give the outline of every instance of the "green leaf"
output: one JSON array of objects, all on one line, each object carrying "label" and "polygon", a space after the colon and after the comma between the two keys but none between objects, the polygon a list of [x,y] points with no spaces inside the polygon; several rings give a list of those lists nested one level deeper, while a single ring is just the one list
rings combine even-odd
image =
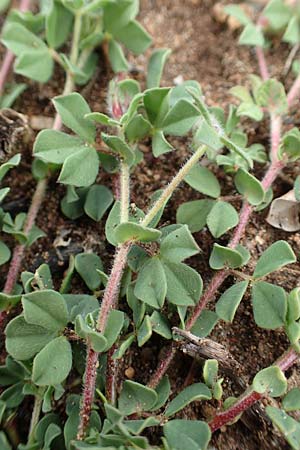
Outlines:
[{"label": "green leaf", "polygon": [[287,394],[284,398],[282,402],[282,405],[286,412],[287,411],[295,411],[300,410],[300,389],[298,388],[292,388]]},{"label": "green leaf", "polygon": [[168,94],[170,90],[169,88],[154,88],[146,91],[143,98],[144,102],[145,109],[149,120],[153,125],[159,128],[169,108],[168,99]]},{"label": "green leaf", "polygon": [[296,257],[292,249],[286,241],[280,240],[274,243],[268,248],[263,252],[258,261],[253,275],[254,278],[260,278],[283,267],[288,264],[296,262]]},{"label": "green leaf", "polygon": [[68,313],[65,301],[62,295],[52,290],[46,290],[38,291],[26,294],[22,297],[22,301],[24,312],[24,317],[27,323],[31,324],[38,325],[52,332],[58,332],[63,330],[67,324],[68,320]]},{"label": "green leaf", "polygon": [[286,26],[288,22],[291,15],[291,7],[282,0],[270,0],[267,4],[263,11],[263,16],[267,18],[271,26],[275,30],[281,30],[285,26]]},{"label": "green leaf", "polygon": [[284,34],[282,38],[283,41],[292,44],[296,45],[295,44],[299,43],[300,39],[300,34],[299,21],[297,16],[295,15],[296,16],[292,16],[289,22]]},{"label": "green leaf", "polygon": [[110,136],[105,133],[101,133],[101,136],[104,142],[107,146],[121,157],[128,165],[132,165],[134,161],[134,153],[127,143],[122,139],[117,136]]},{"label": "green leaf", "polygon": [[57,385],[66,379],[72,367],[72,351],[71,346],[67,339],[63,336],[60,336],[53,340],[44,347],[33,360],[32,378],[33,382],[39,386]]},{"label": "green leaf", "polygon": [[167,299],[173,304],[181,306],[188,306],[196,304],[200,297],[203,285],[200,275],[193,269],[182,263],[174,263],[164,260],[163,265],[167,282]]},{"label": "green leaf", "polygon": [[142,53],[150,46],[152,41],[151,37],[141,25],[136,21],[132,19],[125,27],[121,28],[114,33],[115,38],[120,41],[130,50],[135,54],[138,55]]},{"label": "green leaf", "polygon": [[218,318],[217,314],[213,311],[208,310],[204,309],[199,317],[191,329],[191,332],[195,335],[201,338],[203,338],[209,335],[217,323],[218,322]]},{"label": "green leaf", "polygon": [[6,328],[6,351],[17,360],[27,360],[34,356],[37,353],[54,338],[55,334],[37,325],[29,324],[26,322],[23,316],[17,316],[9,322]]},{"label": "green leaf", "polygon": [[153,135],[152,138],[152,151],[154,156],[157,157],[161,155],[169,152],[173,150],[173,148],[171,144],[167,141],[162,130],[156,130]]},{"label": "green leaf", "polygon": [[220,185],[218,180],[212,172],[207,168],[197,164],[190,170],[188,174],[184,179],[192,188],[203,194],[207,195],[211,197],[216,198],[220,196],[221,190]]},{"label": "green leaf", "polygon": [[157,400],[154,405],[151,409],[151,411],[155,411],[159,409],[165,404],[168,399],[170,394],[171,388],[168,376],[164,376],[161,380],[157,387],[155,388],[157,395],[158,395]]},{"label": "green leaf", "polygon": [[217,270],[221,269],[225,267],[234,268],[240,267],[243,263],[243,258],[241,254],[237,250],[226,247],[220,245],[215,243],[209,260],[209,264],[211,268]]},{"label": "green leaf", "polygon": [[226,202],[221,201],[217,201],[212,208],[209,213],[207,217],[207,225],[210,231],[215,238],[218,238],[224,234],[230,229],[236,226],[239,221],[239,217],[237,212],[234,207],[230,204]]},{"label": "green leaf", "polygon": [[171,401],[166,410],[165,413],[166,416],[169,417],[179,411],[192,402],[198,400],[209,400],[212,398],[211,393],[207,386],[202,383],[196,383],[187,387],[182,391]]},{"label": "green leaf", "polygon": [[146,227],[142,225],[132,222],[124,222],[117,226],[114,233],[116,239],[118,243],[122,243],[133,240],[137,241],[146,242],[156,241],[160,237],[161,233],[160,231],[152,228]]},{"label": "green leaf", "polygon": [[212,208],[215,202],[211,200],[195,200],[193,201],[187,202],[180,205],[177,211],[176,218],[176,222],[182,224],[187,224],[191,233],[197,232],[203,229],[206,224],[207,217]]},{"label": "green leaf", "polygon": [[21,160],[21,156],[20,154],[16,154],[6,162],[1,165],[0,168],[0,181],[1,181],[9,170],[10,169],[14,167],[18,166]]},{"label": "green leaf", "polygon": [[294,185],[294,191],[295,197],[298,202],[300,201],[300,175],[298,175],[295,180]]},{"label": "green leaf", "polygon": [[279,148],[279,154],[280,158],[283,158],[285,154],[286,154],[290,161],[296,161],[300,156],[300,132],[298,128],[293,128],[287,132],[283,135],[281,144]]},{"label": "green leaf", "polygon": [[248,103],[244,102],[239,105],[239,106],[237,110],[237,115],[240,116],[245,116],[250,118],[256,121],[261,121],[263,118],[263,114],[264,116],[263,110],[257,105],[253,103]]},{"label": "green leaf", "polygon": [[219,317],[220,318],[226,321],[231,322],[233,321],[236,311],[245,293],[249,283],[248,281],[242,281],[235,284],[226,290],[221,296],[216,305],[216,311]]},{"label": "green leaf", "polygon": [[91,147],[85,147],[74,154],[66,158],[61,171],[58,181],[64,184],[73,185],[79,187],[84,187],[92,185],[95,181],[98,173],[99,167],[99,161],[97,153],[95,149]]},{"label": "green leaf", "polygon": [[264,199],[265,193],[264,189],[259,181],[253,175],[241,168],[240,168],[236,174],[234,179],[235,185],[239,193],[240,193],[248,200],[250,204],[255,205],[259,205]]},{"label": "green leaf", "polygon": [[151,338],[152,334],[152,324],[149,315],[146,315],[138,330],[137,336],[138,346],[141,347]]},{"label": "green leaf", "polygon": [[292,322],[299,319],[300,317],[300,288],[297,287],[290,292],[287,298],[288,306],[287,320],[288,322]]},{"label": "green leaf", "polygon": [[27,89],[27,85],[24,83],[20,83],[18,84],[14,84],[14,85],[10,87],[9,91],[7,92],[3,95],[2,96],[0,100],[0,107],[3,108],[8,108],[12,107],[16,99]]},{"label": "green leaf", "polygon": [[46,15],[46,38],[49,46],[55,49],[59,47],[64,44],[67,39],[72,27],[73,16],[71,12],[68,10],[61,4],[59,2],[53,1],[50,13]]},{"label": "green leaf", "polygon": [[163,426],[164,434],[170,447],[175,450],[206,450],[208,446],[211,436],[211,432],[208,424],[202,421],[194,420],[178,420],[172,420],[168,422]]},{"label": "green leaf", "polygon": [[227,137],[223,135],[223,136],[220,137],[221,142],[231,151],[234,153],[235,153],[240,156],[243,160],[247,162],[248,166],[252,168],[253,166],[253,162],[252,160],[245,150],[238,145],[232,140],[231,140]]},{"label": "green leaf", "polygon": [[137,141],[144,138],[145,136],[149,134],[151,127],[150,123],[140,114],[138,114],[132,118],[126,126],[125,129],[125,134],[127,139],[131,142]]},{"label": "green leaf", "polygon": [[15,62],[14,68],[15,72],[19,74],[27,77],[39,82],[43,83],[48,81],[51,76],[53,69],[54,62],[51,56],[47,51],[43,50],[37,51],[36,50],[31,52],[27,52],[18,56]]},{"label": "green leaf", "polygon": [[156,311],[154,311],[150,317],[152,328],[153,331],[162,336],[166,339],[170,339],[172,338],[172,334],[170,329],[170,325],[168,321],[163,315]]},{"label": "green leaf", "polygon": [[89,113],[84,116],[86,119],[94,121],[103,125],[110,125],[110,121],[111,121],[110,117],[105,114],[98,112],[91,112],[93,113]]},{"label": "green leaf", "polygon": [[282,114],[286,113],[288,109],[288,105],[287,98],[284,87],[281,83],[274,79],[270,79],[263,82],[258,89],[256,96],[256,100],[258,105],[262,107],[266,107],[271,113],[276,114]]},{"label": "green leaf", "polygon": [[293,418],[288,415],[283,411],[275,407],[267,406],[266,411],[267,415],[269,416],[273,423],[283,434],[285,438],[294,450],[300,450],[300,423]]},{"label": "green leaf", "polygon": [[229,4],[224,7],[225,14],[226,13],[232,16],[237,19],[240,24],[245,25],[251,23],[251,19],[247,16],[245,12],[241,7],[241,6],[233,4]]},{"label": "green leaf", "polygon": [[164,301],[166,296],[167,288],[166,278],[163,266],[161,262],[158,257],[154,257],[147,260],[139,272],[137,279],[136,285],[134,291],[135,296],[145,303],[155,308],[159,309],[163,307]]},{"label": "green leaf", "polygon": [[184,99],[181,99],[172,107],[166,116],[162,124],[163,131],[167,134],[178,136],[183,136],[189,131],[196,121],[200,114],[197,108],[190,102]]},{"label": "green leaf", "polygon": [[78,315],[75,320],[75,333],[82,338],[85,339],[95,352],[104,352],[107,346],[107,341],[105,337],[102,333],[96,331],[89,326],[86,322],[81,315]]},{"label": "green leaf", "polygon": [[254,318],[257,325],[262,328],[269,329],[275,329],[284,325],[285,321],[287,306],[286,294],[283,288],[261,281],[263,282],[256,282],[252,288],[252,301],[254,313]]},{"label": "green leaf", "polygon": [[103,265],[100,257],[93,253],[82,253],[76,255],[75,260],[75,267],[77,271],[80,275],[90,290],[95,290],[101,285],[101,280],[97,270],[103,271]]},{"label": "green leaf", "polygon": [[153,407],[157,400],[157,394],[154,390],[140,384],[132,381],[127,380],[123,383],[123,387],[119,397],[118,407],[122,414],[127,415],[132,414],[136,412],[147,411]]},{"label": "green leaf", "polygon": [[117,3],[113,2],[108,2],[103,6],[103,10],[104,14],[103,17],[103,21],[104,29],[112,34],[114,34],[120,29],[127,25],[129,21],[134,19],[138,13],[139,9],[139,5],[137,0],[119,0]]},{"label": "green leaf", "polygon": [[287,386],[287,382],[286,378],[284,374],[278,366],[272,366],[259,371],[256,375],[253,380],[253,389],[257,392],[261,394],[266,393],[272,397],[278,397],[282,395],[286,392]]},{"label": "green leaf", "polygon": [[265,42],[264,36],[260,28],[251,23],[248,23],[245,27],[239,38],[239,44],[242,45],[248,45],[262,47],[264,46]]},{"label": "green leaf", "polygon": [[147,80],[146,84],[148,89],[152,88],[159,87],[162,75],[163,70],[166,62],[171,53],[170,49],[163,48],[154,50],[149,60],[147,71]]},{"label": "green leaf", "polygon": [[219,134],[213,126],[212,126],[204,120],[202,120],[199,125],[195,134],[194,135],[194,145],[198,146],[201,144],[207,145],[210,148],[216,151],[220,150],[223,146],[222,142],[221,142]]},{"label": "green leaf", "polygon": [[68,157],[73,155],[79,151],[83,151],[86,147],[83,141],[75,136],[71,136],[65,133],[59,131],[53,130],[42,130],[38,135],[35,141],[33,151],[35,156],[46,162],[58,164],[62,164],[66,159]]},{"label": "green leaf", "polygon": [[115,73],[124,72],[128,71],[129,66],[121,46],[113,39],[112,38],[109,42],[108,53],[110,64],[111,62],[112,69]]},{"label": "green leaf", "polygon": [[163,238],[161,242],[160,249],[161,257],[174,263],[181,262],[186,259],[190,257],[199,253],[200,249],[189,230],[187,225],[183,225],[173,231]]},{"label": "green leaf", "polygon": [[115,236],[115,231],[118,226],[120,223],[120,202],[116,201],[111,209],[105,224],[105,232],[106,238],[110,244],[115,245],[117,245],[117,240]]},{"label": "green leaf", "polygon": [[48,51],[46,44],[37,36],[29,31],[26,27],[18,23],[8,21],[5,25],[2,34],[2,43],[17,56],[25,55],[29,52],[34,52],[38,54],[42,52],[47,53]]},{"label": "green leaf", "polygon": [[93,185],[89,190],[84,205],[84,210],[86,214],[94,220],[98,222],[100,221],[105,213],[113,202],[113,196],[111,191],[107,187],[100,185]]},{"label": "green leaf", "polygon": [[6,263],[10,258],[11,254],[10,250],[4,242],[0,241],[0,265],[2,265]]},{"label": "green leaf", "polygon": [[120,334],[123,327],[125,316],[124,317],[124,312],[117,310],[111,310],[108,317],[104,333],[104,337],[106,338],[107,343],[106,347],[104,351],[105,351],[109,350],[116,341],[118,338]]},{"label": "green leaf", "polygon": [[211,360],[206,360],[203,367],[203,378],[205,382],[205,383],[208,387],[213,388],[217,380],[218,374],[218,361],[214,359],[209,359]]},{"label": "green leaf", "polygon": [[[0,3],[0,13],[2,13],[6,11],[10,5],[10,0],[1,0]],[[6,448],[3,450],[7,450]]]},{"label": "green leaf", "polygon": [[91,112],[88,104],[85,100],[80,94],[76,93],[70,93],[72,94],[58,96],[53,99],[53,102],[56,110],[61,117],[63,124],[65,125],[77,134],[83,139],[90,143],[94,142],[96,135],[96,129],[93,123],[89,120],[84,117]]}]

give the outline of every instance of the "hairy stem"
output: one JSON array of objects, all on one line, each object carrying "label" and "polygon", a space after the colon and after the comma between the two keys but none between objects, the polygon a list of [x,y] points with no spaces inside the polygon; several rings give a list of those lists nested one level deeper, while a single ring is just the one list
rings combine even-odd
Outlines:
[{"label": "hairy stem", "polygon": [[[126,243],[119,246],[115,255],[113,267],[103,297],[97,323],[97,331],[104,332],[110,310],[116,307],[118,300],[120,283],[126,263],[128,254],[131,247],[131,243]],[[89,346],[87,350],[86,373],[80,415],[80,421],[78,430],[77,439],[81,440],[84,438],[88,425],[94,397],[97,365],[99,355]],[[149,224],[166,202],[191,169],[199,160],[206,150],[206,146],[201,146],[191,157],[180,170],[170,183],[164,190],[159,198],[152,207],[141,223],[145,226]],[[121,166],[121,180],[120,184],[121,188],[120,196],[121,206],[121,221],[128,220],[129,192],[129,167],[123,163]],[[114,379],[113,373],[109,373],[109,378]]]},{"label": "hairy stem", "polygon": [[[0,73],[0,96],[2,95],[4,90],[5,84],[10,73],[12,65],[14,61],[15,57],[13,53],[9,50],[6,50],[4,58],[1,66]],[[23,12],[25,12],[29,9],[30,5],[30,0],[21,0],[19,10]]]},{"label": "hairy stem", "polygon": [[260,73],[263,80],[265,81],[270,77],[268,68],[265,57],[263,48],[259,47],[256,47],[255,49]]},{"label": "hairy stem", "polygon": [[142,225],[147,226],[161,209],[165,206],[165,204],[185,177],[200,159],[204,154],[207,149],[207,146],[200,146],[196,151],[181,168],[176,175],[169,184],[163,191],[161,195],[158,199],[153,205],[148,212],[141,223]]},{"label": "hairy stem", "polygon": [[121,160],[120,167],[121,171],[120,176],[120,208],[121,206],[120,213],[120,223],[125,222],[127,222],[129,218],[129,213],[130,191],[130,172],[128,164],[127,164],[122,161]]},{"label": "hairy stem", "polygon": [[[219,288],[230,273],[230,271],[226,269],[219,270],[221,271],[216,272],[204,293],[199,300],[186,324],[186,330],[189,332],[207,305],[215,296]],[[242,207],[239,218],[239,222],[233,233],[232,237],[228,245],[231,248],[235,248],[242,238],[250,218],[253,211],[253,208],[246,200]],[[155,388],[168,369],[174,357],[176,352],[170,349],[167,354],[169,356],[162,361],[147,385]],[[269,188],[284,166],[284,162],[277,159],[273,159],[262,181],[262,185],[266,191]],[[278,136],[278,131],[274,123],[271,126],[271,155],[277,154],[280,141],[280,135]],[[271,116],[271,121],[276,120],[278,126],[278,116]]]},{"label": "hairy stem", "polygon": [[[118,303],[119,293],[121,281],[127,261],[127,256],[131,247],[131,243],[126,243],[117,247],[113,265],[109,279],[105,289],[97,321],[96,330],[102,333],[105,331],[108,317],[111,310],[116,308]],[[87,349],[86,372],[84,384],[83,395],[80,412],[80,421],[77,435],[77,439],[82,440],[84,437],[89,423],[92,406],[94,398],[99,353],[95,352],[89,345]],[[129,165],[121,161],[120,166],[120,223],[128,221],[130,197]],[[110,399],[113,400],[115,389],[115,375],[114,371],[116,367],[111,358],[112,354],[108,353],[107,378],[107,393]]]},{"label": "hairy stem", "polygon": [[[245,393],[240,396],[236,403],[226,410],[218,413],[215,416],[209,423],[212,432],[213,432],[219,429],[223,426],[231,422],[246,410],[259,400],[263,398],[265,394],[260,394],[255,392],[251,387],[245,391]],[[300,355],[293,350],[294,349],[290,349],[280,357],[275,363],[282,371],[286,371],[289,368],[299,359]]]},{"label": "hairy stem", "polygon": [[41,395],[36,395],[35,397],[33,410],[32,413],[28,437],[28,444],[33,444],[35,440],[35,430],[37,425],[39,421],[40,414],[43,401],[43,399]]}]

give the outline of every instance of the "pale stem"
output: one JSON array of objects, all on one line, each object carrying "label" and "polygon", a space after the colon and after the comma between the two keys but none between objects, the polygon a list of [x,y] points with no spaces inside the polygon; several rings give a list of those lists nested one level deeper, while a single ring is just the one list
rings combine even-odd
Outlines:
[{"label": "pale stem", "polygon": [[204,154],[207,149],[207,146],[200,146],[196,151],[188,160],[182,167],[166,188],[165,188],[160,196],[150,209],[141,223],[142,225],[146,226],[150,223],[160,210],[162,208],[163,208],[168,200],[185,177]]},{"label": "pale stem", "polygon": [[268,68],[265,57],[263,48],[259,47],[257,47],[255,48],[258,64],[260,73],[263,80],[266,81],[270,77]]},{"label": "pale stem", "polygon": [[43,399],[41,395],[36,395],[35,397],[33,410],[32,412],[28,438],[28,444],[33,444],[35,440],[35,430],[37,425],[39,421]]},{"label": "pale stem", "polygon": [[122,161],[120,163],[120,219],[120,223],[127,222],[128,222],[129,218],[129,213],[130,191],[130,174],[129,165]]}]

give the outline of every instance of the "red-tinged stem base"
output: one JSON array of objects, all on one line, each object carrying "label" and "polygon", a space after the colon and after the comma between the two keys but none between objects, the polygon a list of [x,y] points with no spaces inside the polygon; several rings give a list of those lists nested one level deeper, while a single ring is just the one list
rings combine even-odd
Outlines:
[{"label": "red-tinged stem base", "polygon": [[[106,286],[99,313],[97,324],[97,331],[104,333],[109,313],[112,309],[117,307],[120,285],[122,277],[126,264],[128,254],[131,247],[131,243],[125,243],[117,249],[111,273],[108,282]],[[84,384],[83,394],[80,412],[80,420],[77,437],[78,440],[83,440],[85,436],[87,428],[89,424],[91,410],[94,399],[95,387],[97,372],[97,366],[99,353],[95,352],[89,345],[87,351],[86,372]]]},{"label": "red-tinged stem base", "polygon": [[[259,400],[263,398],[265,394],[261,394],[249,389],[238,399],[236,403],[226,410],[218,413],[209,423],[210,428],[212,432],[214,432],[219,429],[223,426],[230,423],[242,413],[249,408],[255,403]],[[285,371],[291,367],[300,357],[300,355],[292,349],[290,349],[278,359],[275,363],[282,371]]]},{"label": "red-tinged stem base", "polygon": [[175,342],[172,342],[168,348],[166,353],[160,363],[147,385],[149,387],[153,389],[156,388],[168,369],[173,359],[176,352]]},{"label": "red-tinged stem base", "polygon": [[84,439],[86,430],[89,424],[90,416],[94,399],[96,380],[97,375],[98,359],[99,354],[90,347],[87,348],[87,353],[86,370],[84,383],[83,398],[80,413],[80,422],[77,435],[77,439],[80,440]]}]

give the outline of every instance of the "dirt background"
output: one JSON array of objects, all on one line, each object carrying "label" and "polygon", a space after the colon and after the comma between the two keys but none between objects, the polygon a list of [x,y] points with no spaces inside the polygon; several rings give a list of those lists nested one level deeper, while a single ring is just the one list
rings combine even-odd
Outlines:
[{"label": "dirt background", "polygon": [[[234,101],[228,91],[233,85],[246,83],[248,74],[258,72],[254,53],[251,49],[237,46],[238,31],[221,22],[215,6],[216,2],[208,0],[141,0],[140,20],[153,37],[155,47],[170,47],[173,51],[163,75],[162,85],[169,86],[179,76],[185,80],[194,79],[200,82],[208,104],[225,106]],[[52,179],[36,224],[48,234],[46,238],[41,239],[27,252],[23,267],[27,270],[33,270],[44,261],[50,262],[57,286],[67,265],[68,251],[92,250],[98,252],[109,271],[114,248],[105,242],[103,221],[98,224],[87,218],[81,218],[75,222],[65,218],[60,210],[60,201],[66,191]],[[258,328],[253,321],[250,298],[246,295],[231,326],[220,321],[212,333],[212,338],[226,346],[243,367],[243,371],[250,379],[258,370],[271,364],[289,345],[282,331],[269,332]],[[150,195],[169,181],[176,167],[180,167],[187,155],[187,144],[181,139],[175,139],[176,152],[156,159],[150,154],[148,141],[142,147],[146,159],[132,176],[132,201],[140,207],[146,206]],[[288,445],[275,433],[272,426],[254,416],[246,425],[241,422],[215,433],[212,443],[213,448],[220,450],[248,450],[289,449]],[[299,257],[299,235],[276,230],[265,222],[266,211],[253,215],[242,242],[250,251],[253,257],[247,269],[250,273],[256,259],[263,250],[275,240],[286,239]],[[29,115],[52,117],[54,113],[50,98],[61,93],[63,82],[62,74],[58,68],[51,83],[42,86],[30,81],[28,88],[15,105],[16,110]],[[15,213],[27,210],[35,185],[30,172],[31,157],[30,146],[23,149],[24,156],[21,165],[5,179],[5,185],[11,185],[11,192],[5,201],[7,209]],[[141,349],[133,348],[120,371],[121,378],[126,377],[125,370],[131,366],[134,370],[134,380],[146,383],[155,368],[165,342],[154,337]],[[103,53],[99,50],[99,65],[93,80],[81,90],[93,110],[105,112],[107,83],[112,74],[108,71]],[[180,389],[187,374],[197,382],[201,376],[201,365],[194,364],[191,372],[192,359],[179,354],[169,371],[174,393]],[[206,287],[213,273],[207,264],[213,241],[206,229],[194,235],[203,253],[188,262],[200,272]],[[175,194],[165,212],[162,223],[167,224],[175,221],[176,210],[183,201],[203,198],[200,194],[184,185]],[[268,278],[288,291],[299,285],[300,266],[298,262]],[[274,39],[274,45],[267,57],[271,74],[280,78],[289,49]],[[250,142],[258,142],[268,146],[268,123],[246,123]],[[274,187],[275,196],[282,195],[291,188],[290,180],[299,174],[299,166],[293,165],[285,171],[286,176],[279,178]],[[187,408],[181,413],[181,417],[199,419],[210,416],[219,405],[212,403],[204,408],[194,406]],[[143,82],[149,53],[136,58],[130,57],[134,75]],[[223,186],[222,195],[234,193],[231,177],[226,176],[221,169],[216,172]],[[56,240],[64,236],[70,239],[69,249],[64,249],[66,259],[62,260],[57,253]],[[293,385],[299,385],[299,365],[287,371]],[[224,384],[226,395],[240,394],[226,376]],[[114,187],[114,178],[101,172],[99,176],[101,183]],[[286,128],[299,125],[299,117],[294,109],[293,120],[286,120]],[[245,2],[254,12],[261,2]],[[230,232],[217,241],[224,246],[230,237]],[[229,287],[233,280],[227,279],[220,292]],[[260,177],[265,170],[257,166],[255,174]],[[286,86],[291,85],[292,77],[287,76]],[[238,199],[232,203],[239,210],[240,204]],[[3,277],[8,267],[4,266],[0,269]]]}]

